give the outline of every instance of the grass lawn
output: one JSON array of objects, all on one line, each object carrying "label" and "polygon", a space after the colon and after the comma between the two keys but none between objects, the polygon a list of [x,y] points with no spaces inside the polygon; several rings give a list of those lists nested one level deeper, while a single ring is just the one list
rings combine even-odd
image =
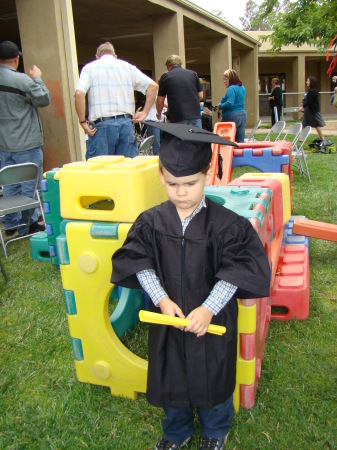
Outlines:
[{"label": "grass lawn", "polygon": [[[0,449],[122,449],[137,450],[152,449],[161,434],[162,410],[149,406],[144,395],[139,395],[136,401],[111,396],[109,389],[99,386],[79,383],[76,378],[61,280],[59,270],[48,262],[31,261],[29,242],[24,240],[8,245],[8,260],[1,256],[10,280],[7,285],[0,274],[1,317],[0,329]],[[337,243],[310,239],[310,268],[311,286],[309,319],[305,321],[271,322],[267,340],[255,405],[252,410],[241,409],[234,419],[226,448],[247,450],[256,449],[337,449],[337,276]],[[311,185],[294,170],[293,189],[293,215],[303,215],[313,220],[337,223],[336,177],[337,154],[325,155],[308,151],[308,163],[312,179]],[[127,345],[137,354],[144,353],[146,325],[142,324],[126,338]],[[191,449],[198,449],[198,430]],[[330,138],[337,144],[337,137]]]}]

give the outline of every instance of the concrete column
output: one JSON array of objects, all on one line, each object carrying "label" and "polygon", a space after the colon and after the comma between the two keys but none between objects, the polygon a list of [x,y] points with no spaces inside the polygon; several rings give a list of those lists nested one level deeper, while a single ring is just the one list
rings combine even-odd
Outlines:
[{"label": "concrete column", "polygon": [[183,67],[185,67],[185,50],[184,29],[183,16],[182,12],[179,11],[170,15],[156,16],[153,20],[153,48],[154,56],[155,78],[157,81],[162,74],[166,72],[167,70],[165,63],[167,56],[174,54],[179,55],[183,62]]},{"label": "concrete column", "polygon": [[321,114],[333,114],[332,108],[330,104],[330,95],[331,97],[330,88],[330,79],[327,74],[328,66],[329,68],[329,63],[325,61],[320,61],[319,64],[319,81],[318,79],[319,90],[321,93],[319,100],[320,104],[320,110]]},{"label": "concrete column", "polygon": [[240,58],[240,67],[239,78],[243,83],[246,89],[245,107],[247,114],[247,127],[253,127],[256,123],[259,117],[259,107],[258,84],[258,47],[256,44],[252,49],[241,53]]},{"label": "concrete column", "polygon": [[231,37],[223,37],[223,38],[212,39],[210,50],[210,67],[211,89],[212,103],[214,106],[218,104],[223,96],[225,95],[225,86],[223,80],[223,74],[225,70],[232,67]]},{"label": "concrete column", "polygon": [[[293,59],[293,88],[294,92],[298,92],[300,94],[294,96],[294,106],[302,106],[303,94],[306,89],[306,84],[305,61],[305,55],[299,55]],[[295,113],[293,117],[297,120],[301,120],[303,114],[299,113]]]},{"label": "concrete column", "polygon": [[80,128],[74,106],[74,99],[73,95],[78,77],[78,70],[71,0],[16,0],[16,4],[25,72],[35,63],[42,71],[42,78],[51,93],[51,103],[48,107],[39,109],[44,132],[44,170],[49,170],[54,167],[60,167],[69,161],[82,160],[85,147],[84,134]]}]

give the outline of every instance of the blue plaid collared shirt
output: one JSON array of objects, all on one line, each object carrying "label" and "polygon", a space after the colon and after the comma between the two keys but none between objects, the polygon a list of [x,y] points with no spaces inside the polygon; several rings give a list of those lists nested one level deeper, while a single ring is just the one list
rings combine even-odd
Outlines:
[{"label": "blue plaid collared shirt", "polygon": [[141,91],[145,96],[148,85],[152,80],[136,67],[125,61],[116,58],[112,55],[103,55],[99,59],[85,65],[82,70],[75,90],[80,90],[88,94],[89,114],[89,120],[92,121],[102,117],[107,117],[122,114],[128,114],[133,115],[135,111],[134,91]]},{"label": "blue plaid collared shirt", "polygon": [[[215,315],[225,306],[232,297],[236,291],[237,287],[223,280],[219,280],[214,286],[211,292],[202,305],[205,307]],[[147,292],[155,306],[164,298],[168,296],[162,286],[158,277],[154,269],[147,269],[137,273],[137,278],[143,289]],[[184,235],[186,229],[191,220],[200,212],[203,207],[206,207],[205,194],[200,203],[193,213],[188,217],[182,220],[182,230]]]}]

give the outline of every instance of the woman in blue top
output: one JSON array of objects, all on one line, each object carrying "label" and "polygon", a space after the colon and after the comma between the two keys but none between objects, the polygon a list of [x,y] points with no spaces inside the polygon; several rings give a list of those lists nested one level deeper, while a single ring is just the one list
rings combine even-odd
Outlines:
[{"label": "woman in blue top", "polygon": [[219,104],[219,108],[222,114],[222,121],[227,122],[236,122],[236,135],[235,142],[244,142],[245,138],[245,129],[247,118],[247,114],[245,111],[245,88],[239,78],[236,71],[232,69],[229,69],[224,72],[224,83],[227,88],[227,92]]}]

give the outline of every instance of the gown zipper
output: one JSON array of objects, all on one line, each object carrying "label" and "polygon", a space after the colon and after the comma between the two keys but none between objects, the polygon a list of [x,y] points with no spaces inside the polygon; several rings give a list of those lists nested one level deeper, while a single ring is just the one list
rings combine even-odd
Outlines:
[{"label": "gown zipper", "polygon": [[[181,241],[181,276],[182,278],[181,282],[182,290],[182,309],[185,314],[185,278],[184,274],[185,270],[185,241],[184,236]],[[184,332],[183,335],[183,346],[184,356],[186,360],[186,337]]]}]

